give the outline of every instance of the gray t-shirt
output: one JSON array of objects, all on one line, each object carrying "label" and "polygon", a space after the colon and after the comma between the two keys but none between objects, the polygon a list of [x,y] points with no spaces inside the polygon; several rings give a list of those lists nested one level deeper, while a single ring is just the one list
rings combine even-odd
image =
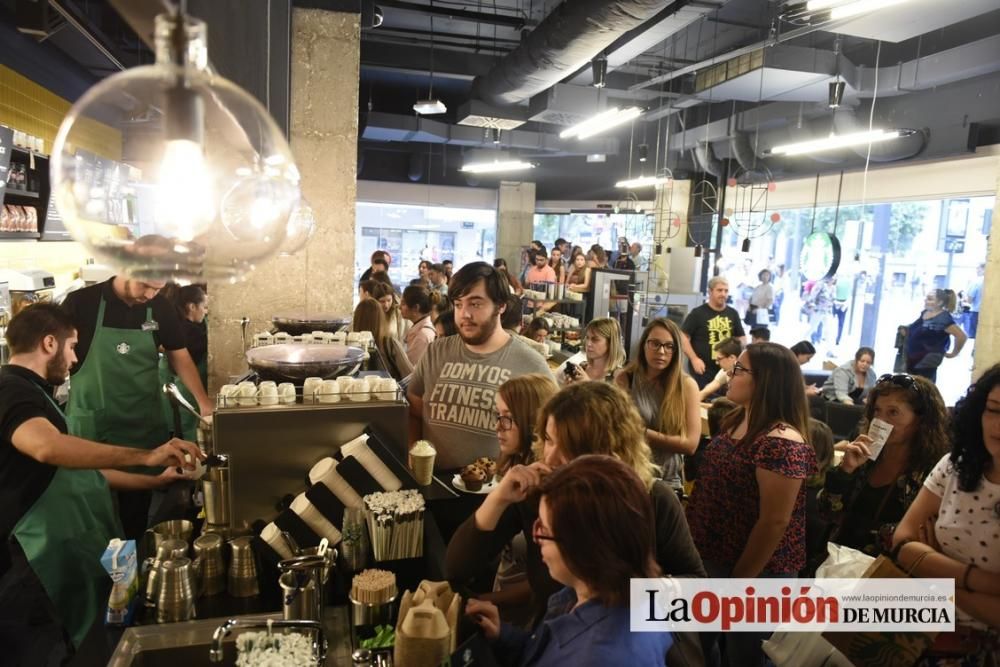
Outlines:
[{"label": "gray t-shirt", "polygon": [[438,339],[428,347],[413,374],[409,390],[423,399],[423,436],[437,448],[436,470],[455,469],[469,464],[481,457],[498,458],[499,451],[494,418],[496,388],[511,378],[531,373],[551,374],[547,364],[541,355],[514,337],[500,349],[490,354],[477,354],[469,351],[458,334]]}]

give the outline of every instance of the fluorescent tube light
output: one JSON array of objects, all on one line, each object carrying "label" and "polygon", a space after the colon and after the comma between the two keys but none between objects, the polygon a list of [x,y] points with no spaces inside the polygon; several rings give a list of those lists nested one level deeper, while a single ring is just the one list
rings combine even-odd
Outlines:
[{"label": "fluorescent tube light", "polygon": [[835,20],[875,11],[906,2],[906,0],[809,0],[806,5],[807,11],[815,11],[830,10],[830,20]]},{"label": "fluorescent tube light", "polygon": [[783,155],[792,156],[838,149],[895,139],[909,133],[898,130],[885,130],[879,129],[842,135],[831,134],[830,136],[796,143],[779,145],[770,148],[769,155]]},{"label": "fluorescent tube light", "polygon": [[446,105],[438,99],[430,99],[426,100],[421,100],[415,103],[413,106],[414,111],[418,114],[425,115],[429,115],[445,113],[447,109]]},{"label": "fluorescent tube light", "polygon": [[616,188],[636,189],[650,187],[657,187],[667,183],[670,179],[664,176],[644,176],[620,181],[615,184]]},{"label": "fluorescent tube light", "polygon": [[643,108],[633,106],[623,109],[616,107],[606,110],[580,123],[560,132],[560,138],[572,138],[585,139],[635,119],[643,113]]},{"label": "fluorescent tube light", "polygon": [[461,167],[460,171],[468,173],[492,173],[521,170],[535,167],[534,163],[518,160],[505,160],[503,161],[479,162],[466,164]]}]

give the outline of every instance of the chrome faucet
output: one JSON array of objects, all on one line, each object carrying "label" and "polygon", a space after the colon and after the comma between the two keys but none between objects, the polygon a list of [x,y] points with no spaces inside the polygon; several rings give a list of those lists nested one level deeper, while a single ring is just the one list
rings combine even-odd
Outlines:
[{"label": "chrome faucet", "polygon": [[290,620],[261,618],[255,619],[244,619],[230,618],[214,630],[209,656],[210,662],[217,663],[222,662],[224,654],[223,643],[225,639],[237,625],[246,629],[283,628],[289,628],[314,631],[313,650],[317,665],[321,665],[325,662],[328,648],[327,639],[321,623],[310,620]]}]

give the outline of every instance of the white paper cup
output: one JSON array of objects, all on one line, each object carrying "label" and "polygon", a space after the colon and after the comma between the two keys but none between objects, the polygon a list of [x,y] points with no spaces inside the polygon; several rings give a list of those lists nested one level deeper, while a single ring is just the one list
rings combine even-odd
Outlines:
[{"label": "white paper cup", "polygon": [[340,542],[341,538],[341,533],[308,499],[304,493],[300,493],[293,501],[291,505],[291,510],[296,514],[319,536],[327,538],[331,546]]},{"label": "white paper cup", "polygon": [[340,401],[341,390],[336,381],[332,380],[324,380],[316,393],[317,402],[325,404],[336,403]]},{"label": "white paper cup", "polygon": [[295,556],[281,534],[281,530],[272,522],[266,525],[261,533],[261,539],[265,541],[282,559],[290,559]]},{"label": "white paper cup", "polygon": [[303,402],[308,404],[315,403],[315,394],[320,388],[323,382],[323,379],[318,377],[307,377],[303,384]]},{"label": "white paper cup", "polygon": [[[410,451],[408,457],[409,466],[418,484],[422,486],[426,486],[432,483],[436,451],[427,441],[418,441]],[[431,449],[426,453],[420,450],[425,449],[424,444]]]},{"label": "white paper cup", "polygon": [[247,381],[239,383],[237,395],[237,403],[241,406],[252,406],[257,404],[257,386],[252,382]]},{"label": "white paper cup", "polygon": [[277,386],[277,390],[279,398],[279,402],[282,404],[296,404],[296,393],[294,383],[282,383]]},{"label": "white paper cup", "polygon": [[339,474],[336,470],[336,461],[331,457],[326,457],[315,464],[308,475],[312,484],[322,483],[338,498],[345,507],[362,507],[362,498]]},{"label": "white paper cup", "polygon": [[279,404],[279,395],[276,382],[271,381],[262,381],[258,388],[258,400],[260,405],[265,405],[270,406]]}]

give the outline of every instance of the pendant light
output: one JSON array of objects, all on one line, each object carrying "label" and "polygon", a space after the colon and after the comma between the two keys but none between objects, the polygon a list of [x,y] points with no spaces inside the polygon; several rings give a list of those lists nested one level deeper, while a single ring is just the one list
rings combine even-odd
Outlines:
[{"label": "pendant light", "polygon": [[[187,15],[183,1],[174,13],[157,16],[155,26],[156,63],[123,71],[96,84],[74,104],[60,126],[53,149],[51,176],[55,202],[71,235],[103,262],[139,279],[191,281],[242,279],[257,263],[278,252],[286,236],[290,215],[300,199],[300,175],[282,132],[255,97],[208,69],[206,24]],[[77,149],[98,144],[110,154],[99,157]]]}]

